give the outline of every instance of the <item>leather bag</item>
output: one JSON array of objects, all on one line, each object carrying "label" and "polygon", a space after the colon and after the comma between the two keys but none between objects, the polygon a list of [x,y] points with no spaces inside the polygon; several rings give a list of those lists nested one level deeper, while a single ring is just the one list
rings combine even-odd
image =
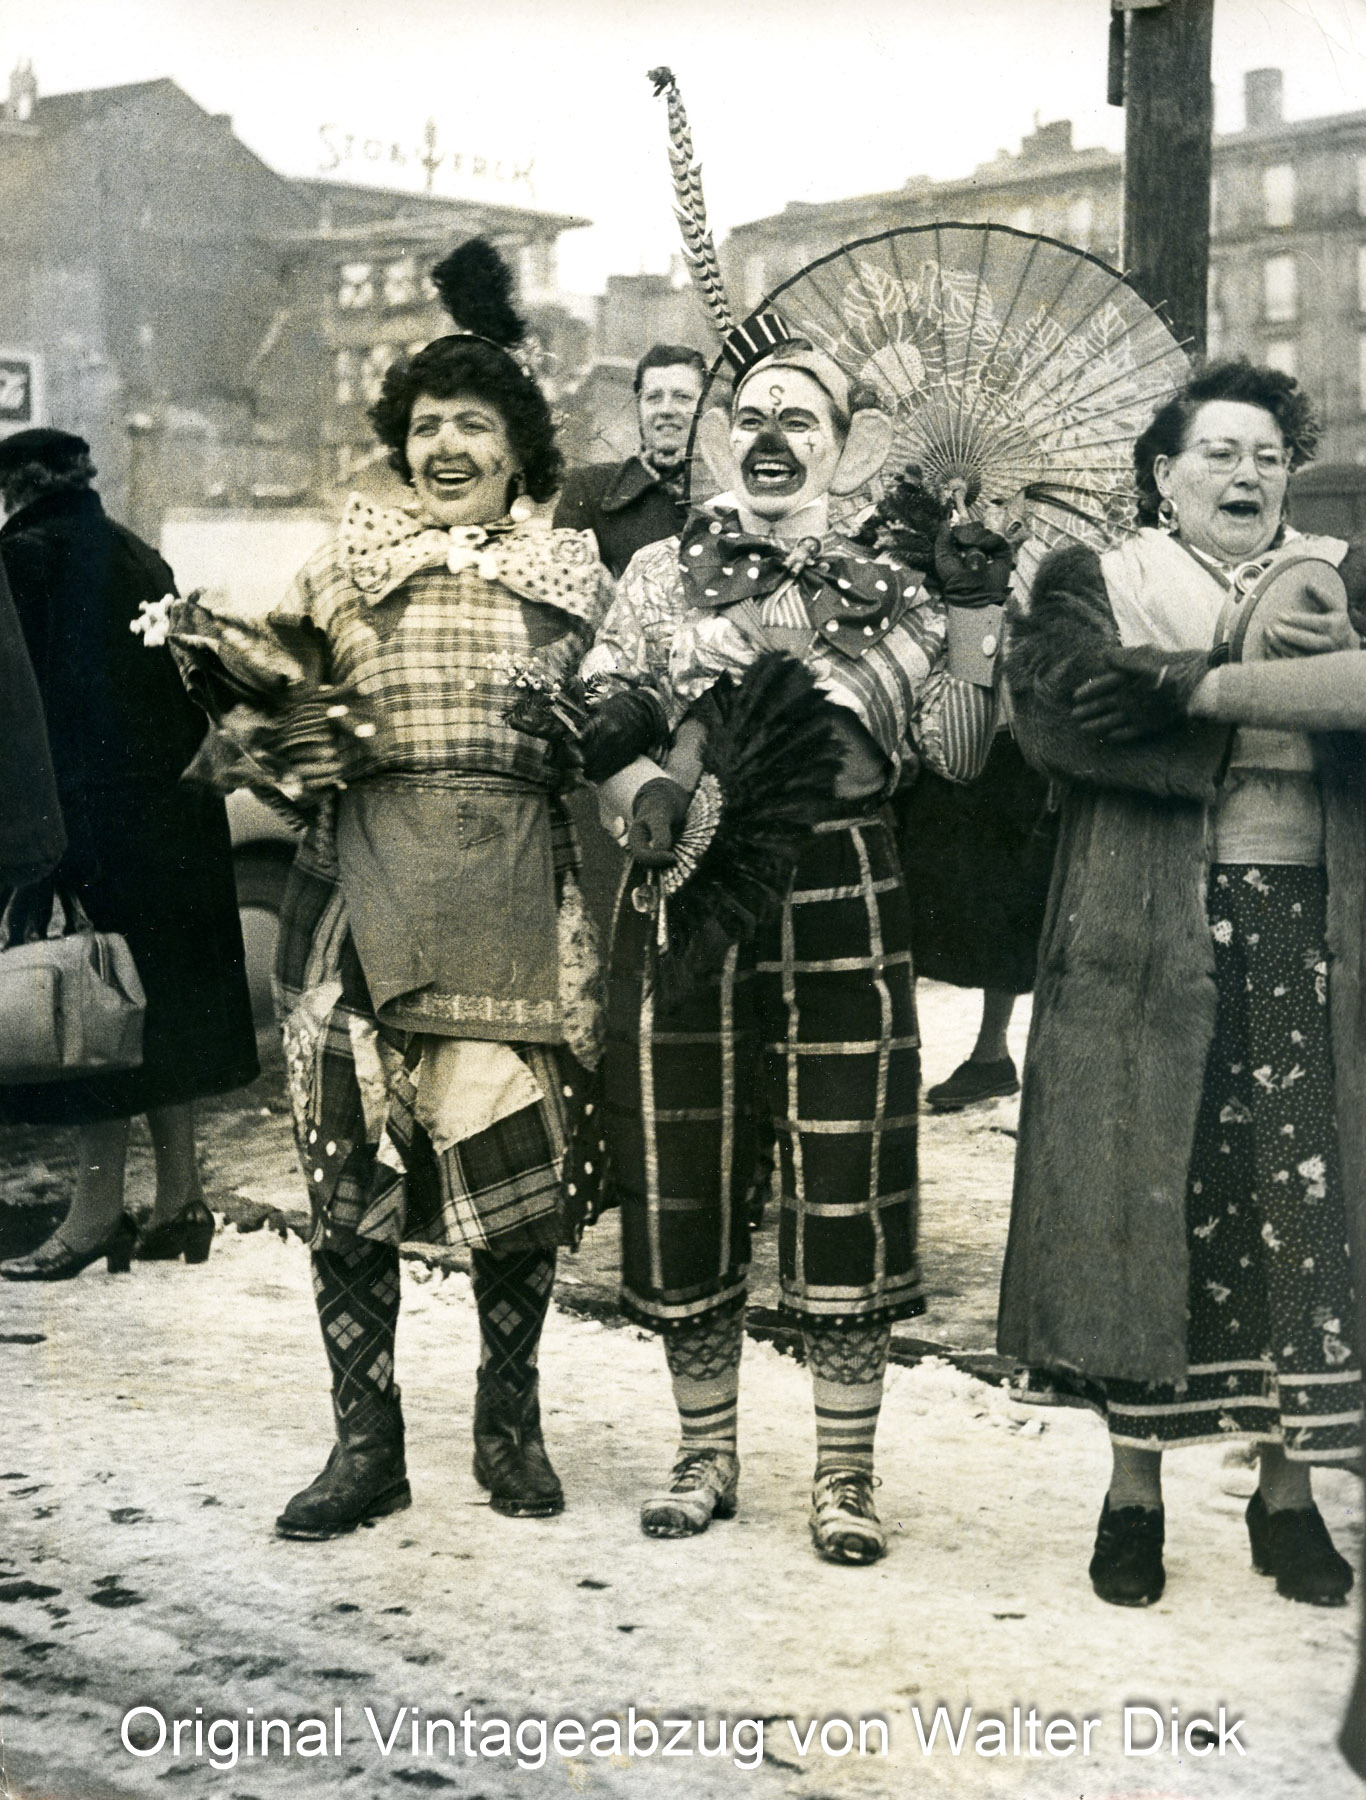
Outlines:
[{"label": "leather bag", "polygon": [[138,1067],[142,1061],[146,999],[130,949],[122,935],[97,931],[76,898],[64,894],[54,895],[44,936],[31,933],[20,919],[20,890],[11,899],[0,922],[0,1084],[40,1083]]}]

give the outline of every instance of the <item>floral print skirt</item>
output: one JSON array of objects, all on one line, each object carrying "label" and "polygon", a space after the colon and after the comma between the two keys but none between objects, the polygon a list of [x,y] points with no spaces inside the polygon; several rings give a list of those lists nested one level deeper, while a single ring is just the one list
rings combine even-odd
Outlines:
[{"label": "floral print skirt", "polygon": [[1353,1281],[1337,1144],[1327,990],[1326,893],[1322,869],[1298,866],[1221,865],[1210,871],[1209,914],[1215,948],[1218,1010],[1186,1190],[1190,1267],[1187,1381],[1180,1387],[1107,1380],[1104,1405],[1113,1442],[1149,1450],[1238,1436],[1282,1444],[1288,1457],[1305,1462],[1353,1462],[1360,1453],[1362,1373],[1353,1335]]}]

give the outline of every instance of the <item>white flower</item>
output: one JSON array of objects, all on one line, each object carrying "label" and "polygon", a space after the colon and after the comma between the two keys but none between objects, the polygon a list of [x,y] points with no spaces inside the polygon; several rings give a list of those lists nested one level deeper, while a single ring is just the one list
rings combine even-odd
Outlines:
[{"label": "white flower", "polygon": [[1275,1091],[1277,1085],[1272,1067],[1268,1064],[1252,1071],[1253,1079],[1265,1090],[1269,1092]]},{"label": "white flower", "polygon": [[155,601],[141,603],[138,616],[129,622],[130,632],[142,636],[145,648],[163,647],[166,643],[170,627],[170,613],[175,597],[168,594]]},{"label": "white flower", "polygon": [[1297,1164],[1297,1171],[1306,1183],[1306,1198],[1310,1200],[1322,1200],[1326,1194],[1326,1167],[1322,1156],[1314,1155]]},{"label": "white flower", "polygon": [[1212,935],[1216,943],[1227,946],[1233,941],[1233,927],[1231,922],[1227,920],[1218,920],[1212,928]]},{"label": "white flower", "polygon": [[1282,1246],[1282,1242],[1277,1236],[1271,1222],[1267,1221],[1262,1226],[1261,1235],[1263,1240],[1272,1251],[1278,1251]]}]

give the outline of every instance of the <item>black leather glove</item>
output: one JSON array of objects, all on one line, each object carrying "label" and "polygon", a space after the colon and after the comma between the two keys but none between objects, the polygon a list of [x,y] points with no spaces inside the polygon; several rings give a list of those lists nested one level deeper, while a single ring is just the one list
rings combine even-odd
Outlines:
[{"label": "black leather glove", "polygon": [[668,743],[668,726],[662,703],[654,692],[643,687],[612,692],[593,704],[579,741],[584,779],[596,783],[609,779],[639,756],[662,754]]},{"label": "black leather glove", "polygon": [[935,541],[935,571],[946,605],[968,608],[1004,605],[1008,596],[1009,579],[1014,565],[1014,548],[1004,536],[974,522],[942,526]]},{"label": "black leather glove", "polygon": [[1106,742],[1125,743],[1159,734],[1186,720],[1191,697],[1211,668],[1228,659],[1228,645],[1222,644],[1212,650],[1169,651],[1147,646],[1110,646],[1105,653],[1108,671],[1081,684],[1074,692],[1070,717],[1080,729]]},{"label": "black leather glove", "polygon": [[683,786],[667,777],[661,776],[646,782],[636,794],[627,841],[627,852],[641,865],[648,868],[668,867],[676,860],[674,847],[688,811],[692,796]]}]

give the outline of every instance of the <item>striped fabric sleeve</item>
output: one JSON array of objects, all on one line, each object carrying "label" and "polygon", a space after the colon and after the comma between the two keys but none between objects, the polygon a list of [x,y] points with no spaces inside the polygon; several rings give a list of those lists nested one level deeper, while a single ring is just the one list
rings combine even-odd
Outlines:
[{"label": "striped fabric sleeve", "polygon": [[677,570],[677,538],[643,548],[633,558],[617,584],[615,595],[598,627],[593,644],[581,666],[580,675],[606,689],[643,685],[654,687],[672,716],[674,708],[669,669],[669,647],[686,609]]},{"label": "striped fabric sleeve", "polygon": [[999,720],[996,692],[951,676],[942,660],[932,671],[920,690],[910,729],[911,740],[928,768],[950,781],[965,782],[975,779],[984,768]]}]

